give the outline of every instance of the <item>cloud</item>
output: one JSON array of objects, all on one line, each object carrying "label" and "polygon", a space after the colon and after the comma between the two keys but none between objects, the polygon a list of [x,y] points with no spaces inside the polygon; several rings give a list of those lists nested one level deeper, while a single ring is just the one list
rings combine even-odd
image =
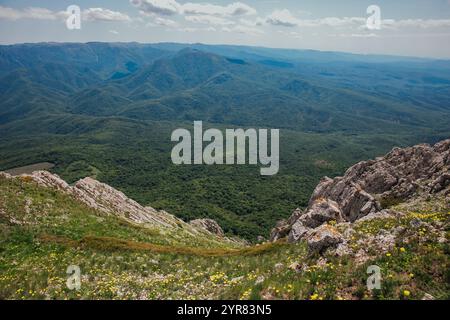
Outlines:
[{"label": "cloud", "polygon": [[217,32],[217,29],[215,27],[199,28],[187,27],[185,28],[181,28],[177,30],[179,31],[189,33],[204,31],[209,32]]},{"label": "cloud", "polygon": [[109,30],[109,32],[115,35],[119,35],[119,32],[115,30]]},{"label": "cloud", "polygon": [[21,19],[26,19],[49,20],[55,20],[63,18],[68,15],[64,12],[54,12],[50,10],[45,8],[33,7],[29,7],[22,10],[19,10],[8,7],[0,6],[0,19],[13,20],[13,21]]},{"label": "cloud", "polygon": [[235,22],[227,19],[208,15],[196,15],[194,16],[185,16],[185,19],[190,22],[194,23],[203,24],[218,25],[220,26],[231,25],[235,24]]},{"label": "cloud", "polygon": [[[0,6],[0,19],[13,20],[26,19],[49,20],[64,20],[70,15],[65,11],[52,11],[46,8],[30,7],[21,10]],[[131,21],[131,18],[125,14],[107,9],[101,8],[90,8],[83,11],[81,16],[83,20],[90,21]]]},{"label": "cloud", "polygon": [[255,9],[245,4],[240,2],[236,2],[225,6],[216,5],[205,3],[187,3],[182,6],[182,10],[184,14],[191,15],[207,15],[224,17],[231,16],[256,15],[257,11]]},{"label": "cloud", "polygon": [[250,27],[242,25],[237,25],[233,26],[226,26],[221,28],[222,33],[223,32],[232,33],[237,33],[249,35],[254,36],[256,36],[264,34],[264,32],[263,31],[253,27]]},{"label": "cloud", "polygon": [[130,3],[141,10],[141,12],[149,14],[154,13],[152,14],[167,15],[167,16],[174,15],[181,12],[181,5],[177,1],[173,0],[130,0]]},{"label": "cloud", "polygon": [[267,23],[275,26],[294,27],[317,27],[324,26],[333,27],[360,26],[366,23],[366,18],[360,17],[345,17],[341,18],[335,17],[329,17],[317,19],[299,19],[293,16],[289,10],[286,9],[282,10],[277,10],[267,17],[266,21]]},{"label": "cloud", "polygon": [[127,15],[120,12],[113,11],[108,9],[98,8],[91,8],[84,10],[82,13],[82,19],[89,21],[131,21],[131,18]]},{"label": "cloud", "polygon": [[[276,26],[293,27],[321,27],[325,26],[330,27],[356,27],[360,30],[368,29],[366,24],[367,18],[365,17],[328,17],[316,19],[302,19],[296,18],[287,8],[282,10],[276,10],[266,18],[266,23]],[[450,27],[450,19],[405,19],[401,20],[385,19],[381,23],[382,29],[392,29],[415,28],[429,29],[432,28],[446,28]]]},{"label": "cloud", "polygon": [[387,19],[382,21],[382,28],[420,28],[424,29],[435,28],[445,28],[450,27],[450,19],[409,19],[399,20]]},{"label": "cloud", "polygon": [[353,33],[351,34],[342,34],[336,35],[340,37],[351,38],[377,38],[380,36],[374,33]]},{"label": "cloud", "polygon": [[151,22],[147,24],[147,27],[152,26],[158,26],[173,27],[177,27],[178,25],[178,23],[170,19],[168,19],[160,17],[154,17],[154,18]]},{"label": "cloud", "polygon": [[294,27],[299,25],[300,20],[299,20],[293,16],[289,10],[285,9],[281,10],[275,10],[272,14],[267,17],[266,22],[269,24],[276,26]]},{"label": "cloud", "polygon": [[[292,27],[329,27],[338,28],[351,27],[355,27],[359,29],[367,29],[366,23],[368,18],[364,17],[328,17],[316,19],[299,19],[293,16],[287,9],[273,12],[270,16],[267,17],[266,22],[273,25],[277,26]],[[388,23],[392,25],[392,22]]]},{"label": "cloud", "polygon": [[265,20],[259,17],[254,20],[242,19],[239,20],[241,24],[250,27],[263,26],[266,22]]},{"label": "cloud", "polygon": [[240,2],[237,2],[224,6],[207,3],[194,3],[190,2],[183,4],[181,4],[175,0],[130,0],[131,4],[140,9],[141,12],[145,14],[172,15],[178,14],[193,15],[200,15],[205,16],[205,15],[221,17],[252,15],[256,14],[256,10],[248,5]]}]

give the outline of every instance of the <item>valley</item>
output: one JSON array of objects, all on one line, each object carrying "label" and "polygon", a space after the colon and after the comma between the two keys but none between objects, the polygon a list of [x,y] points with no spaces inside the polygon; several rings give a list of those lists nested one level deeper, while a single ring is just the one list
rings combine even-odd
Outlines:
[{"label": "valley", "polygon": [[[124,192],[141,203],[170,212],[187,221],[197,218],[211,218],[217,220],[227,233],[254,241],[260,236],[266,237],[277,220],[287,217],[294,208],[307,206],[310,193],[323,176],[338,177],[353,163],[383,155],[394,146],[407,146],[424,142],[432,143],[450,137],[450,112],[449,65],[447,61],[377,56],[369,56],[249,47],[170,44],[139,44],[101,43],[71,44],[44,43],[26,45],[0,46],[0,171],[42,162],[49,162],[55,165],[51,170],[71,183],[87,176],[94,177]],[[280,172],[272,177],[261,177],[256,166],[174,166],[171,161],[171,132],[178,128],[192,128],[193,121],[203,121],[205,128],[280,129]]]}]

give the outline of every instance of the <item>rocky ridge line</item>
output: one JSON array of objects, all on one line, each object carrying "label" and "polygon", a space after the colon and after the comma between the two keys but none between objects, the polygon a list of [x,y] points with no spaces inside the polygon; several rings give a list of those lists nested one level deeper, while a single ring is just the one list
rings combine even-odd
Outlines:
[{"label": "rocky ridge line", "polygon": [[310,250],[322,252],[331,247],[340,249],[338,253],[346,252],[345,244],[349,235],[342,235],[330,223],[340,225],[351,225],[357,222],[378,218],[399,217],[400,213],[384,208],[417,197],[424,197],[438,195],[448,199],[450,195],[450,139],[438,143],[433,146],[423,144],[408,148],[395,148],[387,155],[373,160],[360,162],[347,170],[343,177],[332,178],[324,177],[314,191],[310,199],[308,207],[304,210],[298,209],[294,211],[290,218],[279,222],[271,233],[271,242],[287,237],[289,242],[293,243],[303,240],[308,242]]},{"label": "rocky ridge line", "polygon": [[[98,211],[106,215],[114,215],[133,223],[154,227],[170,229],[178,228],[182,228],[193,234],[204,233],[213,234],[220,237],[224,237],[224,234],[218,223],[212,220],[205,222],[201,219],[189,224],[164,211],[159,211],[151,207],[144,207],[121,192],[108,185],[88,177],[80,180],[71,186],[57,175],[46,171],[36,171],[29,175],[12,176],[4,172],[0,172],[0,176],[7,179],[29,179],[41,186],[54,189],[72,196],[89,207]],[[214,229],[209,226],[215,225]]]}]

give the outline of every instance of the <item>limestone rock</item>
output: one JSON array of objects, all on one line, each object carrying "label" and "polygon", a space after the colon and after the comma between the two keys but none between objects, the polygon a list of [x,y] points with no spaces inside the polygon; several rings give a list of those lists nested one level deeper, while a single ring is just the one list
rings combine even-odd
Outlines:
[{"label": "limestone rock", "polygon": [[315,228],[321,225],[326,222],[333,221],[342,221],[341,215],[341,211],[337,203],[329,199],[320,198],[313,201],[306,213],[299,217],[298,221],[302,222],[303,226],[311,228]]},{"label": "limestone rock", "polygon": [[[309,237],[313,233],[321,233],[324,224],[334,220],[340,225],[345,222],[349,223],[394,217],[399,218],[399,213],[392,210],[383,210],[392,205],[407,200],[411,197],[420,194],[428,195],[439,192],[450,195],[450,139],[436,144],[432,146],[423,144],[408,148],[395,148],[385,156],[373,160],[360,162],[348,169],[342,177],[337,177],[333,179],[326,177],[322,179],[315,189],[305,211],[296,209],[288,220],[280,221],[272,231],[270,239],[274,241],[287,236],[290,242],[296,242]],[[348,252],[343,246],[339,252]],[[390,242],[386,237],[382,240]]]},{"label": "limestone rock", "polygon": [[308,233],[306,237],[307,243],[308,243],[308,247],[311,252],[323,252],[327,249],[331,247],[335,247],[343,241],[343,237],[334,227],[327,225],[323,225]]},{"label": "limestone rock", "polygon": [[62,191],[70,191],[70,186],[63,180],[57,175],[46,171],[37,171],[30,175],[21,175],[20,178],[22,178],[29,177],[39,185],[46,187],[53,188]]},{"label": "limestone rock", "polygon": [[285,221],[286,220],[283,220],[279,221],[274,229],[272,229],[270,236],[270,241],[274,242],[278,240],[286,237],[290,233],[291,229],[292,226]]},{"label": "limestone rock", "polygon": [[381,219],[398,218],[402,215],[401,214],[392,210],[382,210],[382,211],[370,213],[370,214],[362,218],[357,221],[358,223],[363,222],[370,221],[376,219]]},{"label": "limestone rock", "polygon": [[192,220],[190,223],[191,225],[196,227],[207,231],[208,232],[216,235],[222,237],[224,236],[224,232],[220,226],[215,220],[209,219],[199,219],[195,220]]},{"label": "limestone rock", "polygon": [[146,224],[163,228],[176,228],[180,226],[190,226],[164,211],[158,211],[150,207],[144,207],[121,192],[112,187],[91,178],[86,178],[76,182],[73,187],[68,184],[57,175],[46,171],[36,171],[29,175],[23,175],[14,178],[21,179],[28,178],[41,186],[58,190],[70,195],[87,206],[105,215],[115,215],[133,223]]},{"label": "limestone rock", "polygon": [[298,241],[304,237],[311,229],[304,226],[302,222],[303,221],[297,221],[292,227],[289,234],[288,241],[288,242],[293,243],[297,242]]}]

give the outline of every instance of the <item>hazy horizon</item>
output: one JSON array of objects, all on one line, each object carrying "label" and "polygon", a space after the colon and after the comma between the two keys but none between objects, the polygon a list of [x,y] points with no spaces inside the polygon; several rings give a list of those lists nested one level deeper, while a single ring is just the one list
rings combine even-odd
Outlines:
[{"label": "hazy horizon", "polygon": [[[225,0],[197,1],[173,0],[149,0],[93,1],[85,0],[55,1],[1,0],[0,8],[0,43],[5,45],[24,43],[51,42],[84,43],[88,42],[197,43],[212,45],[240,45],[271,48],[324,51],[446,59],[450,59],[450,0],[414,1],[399,0],[394,3],[384,0],[373,1],[347,0],[339,3],[329,0],[317,1],[307,0],[300,2],[291,0],[273,1],[245,0],[241,1]],[[65,23],[68,16],[66,10],[69,5],[78,5],[81,10],[81,30],[68,30]],[[371,14],[367,12],[368,7],[375,4],[380,7],[380,30],[367,28],[367,20]]]},{"label": "hazy horizon", "polygon": [[0,43],[0,46],[11,46],[33,44],[31,45],[48,44],[86,44],[93,43],[116,44],[125,44],[154,45],[173,44],[189,46],[199,45],[206,46],[238,47],[252,48],[259,49],[280,50],[305,52],[309,51],[311,52],[332,53],[353,55],[381,57],[389,57],[411,59],[436,60],[450,61],[450,57],[442,57],[444,58],[425,56],[419,56],[395,54],[369,53],[362,53],[346,51],[328,50],[322,50],[310,48],[275,47],[239,44],[210,43],[194,42],[175,42],[171,41],[151,42],[147,42],[131,41],[127,42],[123,41],[103,41],[100,40],[96,41],[79,42],[75,41],[71,42],[53,41],[21,42],[4,44]]}]

